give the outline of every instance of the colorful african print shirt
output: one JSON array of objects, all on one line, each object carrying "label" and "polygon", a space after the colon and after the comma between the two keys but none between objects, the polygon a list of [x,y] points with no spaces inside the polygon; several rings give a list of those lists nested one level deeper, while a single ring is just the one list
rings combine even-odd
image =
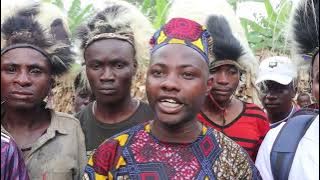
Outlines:
[{"label": "colorful african print shirt", "polygon": [[1,133],[1,180],[29,180],[29,179],[25,165],[24,160],[20,151],[18,147],[11,137],[10,137],[6,134],[2,132]]},{"label": "colorful african print shirt", "polygon": [[179,144],[162,142],[152,135],[150,128],[150,122],[149,122],[130,129],[105,141],[98,148],[89,159],[88,163],[85,170],[85,175],[83,179],[87,180],[114,179],[128,179],[155,180],[178,179],[197,179],[201,180],[226,179],[261,179],[258,171],[246,152],[237,144],[221,133],[210,128],[203,127],[201,135],[193,143],[187,144]]},{"label": "colorful african print shirt", "polygon": [[243,148],[245,149],[252,159],[254,161],[255,161],[259,148],[265,136],[270,129],[269,124],[266,113],[262,109],[256,105],[251,103],[247,103],[243,102],[243,111],[230,123],[224,126],[221,126],[215,123],[211,120],[202,112],[198,114],[198,118],[200,122],[201,122],[207,126],[224,133],[227,136],[237,143]]}]

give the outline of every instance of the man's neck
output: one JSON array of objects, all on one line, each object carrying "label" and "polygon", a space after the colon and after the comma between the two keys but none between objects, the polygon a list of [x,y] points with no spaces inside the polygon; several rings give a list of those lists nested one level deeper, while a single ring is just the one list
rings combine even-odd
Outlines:
[{"label": "man's neck", "polygon": [[138,102],[131,98],[131,96],[124,100],[116,103],[108,104],[104,104],[97,101],[93,104],[93,112],[95,117],[100,121],[104,123],[111,124],[118,123],[130,117],[136,109],[137,104]]},{"label": "man's neck", "polygon": [[290,116],[293,110],[294,106],[293,105],[285,111],[285,114],[284,112],[276,113],[269,113],[268,111],[268,119],[269,119],[271,124],[276,123],[285,119],[289,117],[287,116]]},{"label": "man's neck", "polygon": [[171,127],[162,123],[158,120],[154,120],[151,125],[151,131],[154,136],[158,139],[163,142],[172,143],[180,143],[184,144],[193,142],[198,138],[202,131],[202,124],[196,119],[195,119],[180,125],[175,126],[171,126]]},{"label": "man's neck", "polygon": [[1,124],[7,129],[32,129],[37,127],[38,125],[43,123],[43,121],[48,120],[50,121],[50,119],[46,118],[48,114],[46,110],[41,106],[30,109],[23,109],[25,110],[19,109],[9,108],[5,108],[5,111],[1,119]]}]

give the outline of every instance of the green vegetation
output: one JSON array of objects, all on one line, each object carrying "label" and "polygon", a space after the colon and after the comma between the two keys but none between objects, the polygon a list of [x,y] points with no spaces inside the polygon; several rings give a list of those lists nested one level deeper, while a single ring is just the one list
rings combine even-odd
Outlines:
[{"label": "green vegetation", "polygon": [[254,51],[263,50],[267,50],[272,52],[276,52],[282,54],[289,54],[289,50],[286,44],[286,26],[289,20],[289,16],[291,12],[292,8],[292,1],[288,0],[282,0],[277,8],[273,8],[269,0],[264,0],[265,10],[266,8],[267,16],[265,17],[257,17],[255,21],[250,20],[245,18],[241,18],[241,22],[245,30],[247,38],[251,47]]},{"label": "green vegetation", "polygon": [[81,5],[81,0],[73,0],[69,9],[65,9],[65,6],[62,0],[43,0],[43,2],[48,2],[53,4],[57,6],[64,11],[67,12],[68,18],[68,23],[70,30],[72,39],[74,39],[76,30],[79,25],[81,24],[88,18],[93,14],[93,6],[92,4],[86,5],[86,6],[82,8]]}]

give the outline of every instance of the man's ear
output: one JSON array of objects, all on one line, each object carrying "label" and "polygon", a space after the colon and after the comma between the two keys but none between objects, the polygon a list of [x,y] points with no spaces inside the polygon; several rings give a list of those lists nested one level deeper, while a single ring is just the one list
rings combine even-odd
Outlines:
[{"label": "man's ear", "polygon": [[210,73],[208,80],[207,81],[207,87],[206,94],[207,96],[210,92],[213,86],[213,77]]}]

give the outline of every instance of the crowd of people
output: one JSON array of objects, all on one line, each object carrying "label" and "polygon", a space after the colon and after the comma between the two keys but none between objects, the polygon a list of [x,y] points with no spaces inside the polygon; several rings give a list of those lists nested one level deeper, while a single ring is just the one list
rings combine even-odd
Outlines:
[{"label": "crowd of people", "polygon": [[[175,179],[197,179],[202,180],[217,179],[314,180],[319,179],[319,24],[319,0],[301,0],[291,14],[288,43],[292,49],[290,57],[275,56],[264,59],[259,65],[241,32],[240,24],[223,1],[216,2],[217,6],[211,10],[208,5],[215,4],[215,0],[184,1],[175,0],[167,20],[160,29],[154,30],[149,20],[133,4],[120,0],[106,0],[105,6],[77,29],[77,43],[71,42],[67,21],[60,9],[48,3],[32,1],[25,3],[9,3],[2,7],[1,20],[1,180],[55,180],[146,179],[156,180]],[[69,71],[77,56],[83,60],[81,69],[74,80],[74,115],[55,111],[49,104],[56,79]],[[148,61],[145,85],[147,102],[138,99],[130,94],[134,78],[142,61]],[[241,100],[234,95],[245,75],[248,84],[256,88],[262,105]],[[301,64],[309,66],[310,70],[312,92],[297,94],[297,79],[298,69]],[[74,48],[78,48],[79,54],[74,53]],[[219,3],[226,9],[219,9]]]}]

